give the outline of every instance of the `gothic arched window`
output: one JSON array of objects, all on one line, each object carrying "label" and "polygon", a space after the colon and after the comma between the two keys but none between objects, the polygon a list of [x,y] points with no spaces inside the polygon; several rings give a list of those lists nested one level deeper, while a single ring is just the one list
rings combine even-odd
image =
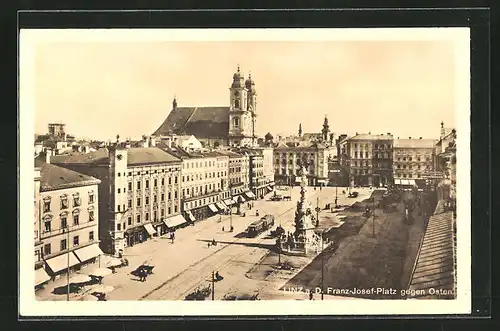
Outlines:
[{"label": "gothic arched window", "polygon": [[235,108],[238,109],[240,108],[240,103],[239,99],[236,99],[235,102]]},{"label": "gothic arched window", "polygon": [[235,118],[234,118],[233,122],[235,127],[239,127],[240,123],[240,119],[237,117]]}]

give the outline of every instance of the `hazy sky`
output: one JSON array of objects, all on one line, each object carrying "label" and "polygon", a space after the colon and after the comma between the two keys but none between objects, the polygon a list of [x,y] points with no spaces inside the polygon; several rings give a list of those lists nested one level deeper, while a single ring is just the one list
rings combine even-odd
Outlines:
[{"label": "hazy sky", "polygon": [[256,84],[258,108],[257,134],[296,133],[300,122],[304,132],[318,132],[321,128],[324,116],[328,115],[331,130],[336,134],[361,132],[384,133],[389,132],[402,137],[438,137],[441,120],[449,127],[453,127],[455,119],[455,52],[453,43],[444,41],[329,41],[325,42],[161,42],[102,43],[97,42],[51,43],[39,44],[36,49],[35,79],[36,133],[46,133],[48,122],[66,122],[68,133],[104,140],[119,135],[133,138],[154,132],[169,114],[174,93],[180,106],[227,106],[229,102],[229,88],[238,63],[245,76],[250,72]]}]

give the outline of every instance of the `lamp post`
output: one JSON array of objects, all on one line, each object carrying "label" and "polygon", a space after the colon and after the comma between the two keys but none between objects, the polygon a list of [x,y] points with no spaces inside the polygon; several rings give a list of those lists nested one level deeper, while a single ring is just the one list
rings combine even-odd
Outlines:
[{"label": "lamp post", "polygon": [[320,226],[319,225],[319,213],[320,209],[319,204],[319,197],[317,197],[317,207],[315,209],[317,217],[316,218],[316,227]]},{"label": "lamp post", "polygon": [[212,282],[211,280],[212,286],[212,294],[211,292],[212,297],[212,301],[214,301],[214,295],[215,287],[214,289],[215,283],[215,275],[213,270],[212,273]]}]

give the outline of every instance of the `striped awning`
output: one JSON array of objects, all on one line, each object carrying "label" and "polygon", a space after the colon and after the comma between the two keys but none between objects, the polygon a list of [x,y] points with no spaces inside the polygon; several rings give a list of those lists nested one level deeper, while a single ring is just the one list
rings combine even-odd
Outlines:
[{"label": "striped awning", "polygon": [[195,216],[193,215],[191,211],[187,211],[187,215],[191,222],[195,222],[196,220]]},{"label": "striped awning", "polygon": [[225,199],[223,202],[228,206],[230,206],[234,204],[234,201],[231,199]]},{"label": "striped awning", "polygon": [[242,196],[244,195],[240,195],[236,197],[236,200],[239,202],[244,202],[246,201],[244,197]]}]

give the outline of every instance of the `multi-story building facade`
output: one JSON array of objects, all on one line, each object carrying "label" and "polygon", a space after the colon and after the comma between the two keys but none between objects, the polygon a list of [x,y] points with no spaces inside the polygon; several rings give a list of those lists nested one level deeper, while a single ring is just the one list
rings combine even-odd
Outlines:
[{"label": "multi-story building facade", "polygon": [[53,157],[53,162],[70,169],[93,176],[100,179],[102,183],[99,188],[100,202],[100,230],[101,248],[106,252],[119,255],[125,248],[144,241],[151,237],[163,234],[187,223],[185,219],[181,214],[181,173],[182,163],[180,159],[158,148],[127,148],[125,144],[117,142],[91,153]]},{"label": "multi-story building facade", "polygon": [[249,156],[249,184],[250,192],[244,193],[248,199],[261,198],[273,190],[274,184],[273,154],[273,147],[257,147],[250,149],[245,148],[237,149],[238,153],[243,153]]},{"label": "multi-story building facade", "polygon": [[436,184],[439,194],[439,199],[447,199],[456,200],[456,129],[448,129],[444,127],[444,123],[442,121],[441,126],[440,138],[435,146],[434,161],[435,170],[439,173],[439,180]]},{"label": "multi-story building facade", "polygon": [[392,166],[393,158],[393,136],[389,133],[386,135],[378,135],[374,136],[372,143],[372,173],[372,185],[376,187],[387,186],[393,183],[393,164]]},{"label": "multi-story building facade", "polygon": [[206,152],[190,153],[178,150],[172,153],[182,159],[182,175],[181,186],[182,210],[186,218],[193,222],[204,219],[218,212],[221,208],[216,208],[216,206],[221,206],[221,201],[225,201],[230,207],[233,203],[229,190],[228,172],[229,156],[214,152]]},{"label": "multi-story building facade", "polygon": [[[94,262],[102,253],[98,246],[99,226],[98,186],[101,182],[98,179],[36,159],[35,166],[40,169],[39,184],[35,181],[35,189],[39,186],[39,200],[40,209],[36,213],[35,218],[39,217],[39,221],[35,223],[35,235],[36,239],[35,250],[35,261],[44,260],[45,270],[54,278],[58,278],[61,274],[78,270],[83,266]],[[36,277],[43,277],[43,272],[39,271]],[[42,247],[41,251],[37,249],[38,245]]]},{"label": "multi-story building facade", "polygon": [[393,137],[389,132],[387,135],[359,134],[357,132],[355,136],[346,138],[346,135],[341,135],[342,139],[338,141],[339,162],[341,166],[347,168],[349,175],[349,186],[370,186],[374,185],[378,186],[392,184],[392,153]]},{"label": "multi-story building facade", "polygon": [[275,181],[285,184],[294,185],[300,181],[300,173],[302,165],[306,165],[308,181],[308,185],[314,186],[319,185],[323,186],[327,184],[328,180],[328,159],[335,155],[335,149],[329,146],[319,143],[313,143],[305,142],[285,143],[281,143],[274,147],[274,161]]},{"label": "multi-story building facade", "polygon": [[[245,153],[239,153],[231,151],[217,151],[221,154],[229,156],[228,182],[229,181],[230,196],[234,198],[243,195],[249,191],[250,183],[250,157]],[[246,201],[246,197],[241,197]],[[243,202],[240,197],[239,202]]]},{"label": "multi-story building facade", "polygon": [[416,185],[415,179],[423,179],[424,173],[433,170],[433,157],[436,140],[432,139],[421,139],[423,138],[413,139],[411,137],[407,139],[394,139],[393,148],[393,162],[394,182],[395,186],[400,184],[413,186]]},{"label": "multi-story building facade", "polygon": [[40,205],[41,167],[35,167],[34,176],[34,254],[35,284],[35,288],[39,287],[46,282],[50,280],[50,277],[45,269],[43,258],[43,242],[40,238]]}]

